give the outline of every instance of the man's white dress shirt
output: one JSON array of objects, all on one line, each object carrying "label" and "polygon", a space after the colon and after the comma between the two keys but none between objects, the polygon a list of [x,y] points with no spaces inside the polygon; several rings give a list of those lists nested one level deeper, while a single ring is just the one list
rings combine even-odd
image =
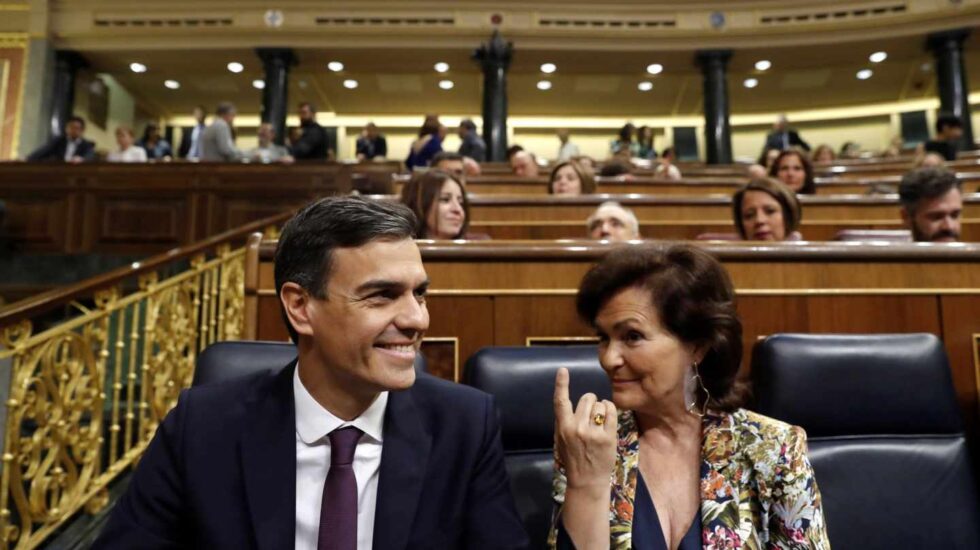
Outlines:
[{"label": "man's white dress shirt", "polygon": [[354,426],[364,433],[356,446],[353,468],[357,484],[358,509],[357,514],[357,550],[372,550],[374,522],[382,451],[384,417],[389,393],[383,391],[370,407],[356,419],[346,422],[327,411],[309,393],[299,378],[299,369],[297,364],[293,380],[296,423],[296,517],[295,550],[317,550],[322,494],[330,463],[330,444],[328,434],[341,427]]}]

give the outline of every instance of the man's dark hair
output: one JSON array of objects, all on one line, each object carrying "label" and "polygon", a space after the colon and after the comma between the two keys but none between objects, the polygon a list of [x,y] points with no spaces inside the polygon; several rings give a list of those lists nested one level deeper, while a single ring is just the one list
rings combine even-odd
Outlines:
[{"label": "man's dark hair", "polygon": [[937,133],[942,133],[945,128],[962,128],[962,120],[957,116],[950,113],[943,113],[938,116],[937,117],[935,125]]},{"label": "man's dark hair", "polygon": [[476,125],[472,119],[467,118],[460,121],[460,126],[465,128],[471,132],[476,132]]},{"label": "man's dark hair", "polygon": [[73,115],[68,118],[65,123],[65,126],[72,122],[78,122],[83,130],[86,128],[86,123],[85,119],[77,115]]},{"label": "man's dark hair", "polygon": [[[277,296],[281,296],[281,289],[286,282],[295,282],[315,298],[326,299],[325,291],[331,269],[332,254],[335,249],[359,247],[376,240],[394,241],[413,237],[416,227],[416,218],[410,209],[397,202],[344,196],[325,198],[304,207],[286,223],[280,235],[275,254],[274,276]],[[298,342],[298,335],[290,323],[283,307],[282,312],[285,323],[293,342]]]},{"label": "man's dark hair", "polygon": [[921,168],[908,172],[903,176],[898,189],[900,204],[910,215],[914,214],[916,207],[921,200],[929,200],[941,197],[953,189],[961,189],[961,183],[953,172],[942,168]]},{"label": "man's dark hair", "polygon": [[508,160],[512,157],[517,153],[524,150],[523,146],[517,145],[511,145],[506,151],[506,156]]},{"label": "man's dark hair", "polygon": [[304,106],[307,107],[313,114],[317,113],[317,110],[316,105],[310,102],[301,102],[298,106],[301,110]]},{"label": "man's dark hair", "polygon": [[457,153],[447,151],[443,151],[438,153],[432,158],[430,162],[430,166],[437,167],[440,162],[445,160],[450,161],[462,161],[464,157]]},{"label": "man's dark hair", "polygon": [[620,161],[605,162],[600,169],[599,175],[602,177],[613,177],[625,175],[632,173],[632,165],[628,163]]}]

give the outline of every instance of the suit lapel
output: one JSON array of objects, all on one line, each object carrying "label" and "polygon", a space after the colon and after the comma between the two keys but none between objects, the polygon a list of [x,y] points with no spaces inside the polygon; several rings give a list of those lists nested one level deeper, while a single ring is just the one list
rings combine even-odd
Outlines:
[{"label": "suit lapel", "polygon": [[432,441],[431,436],[422,425],[420,413],[412,396],[411,390],[390,393],[385,418],[382,455],[374,527],[373,547],[394,550],[405,548],[411,533],[424,480]]},{"label": "suit lapel", "polygon": [[250,404],[249,426],[241,442],[241,458],[246,497],[258,548],[267,549],[290,547],[294,544],[295,535],[296,483],[296,443],[295,412],[292,383],[295,361],[275,376],[270,388],[264,385],[268,393],[251,396],[254,402]]}]

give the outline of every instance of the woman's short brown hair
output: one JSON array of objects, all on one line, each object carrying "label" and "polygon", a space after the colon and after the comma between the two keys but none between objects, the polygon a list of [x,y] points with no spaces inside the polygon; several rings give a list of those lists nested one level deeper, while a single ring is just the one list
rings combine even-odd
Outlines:
[{"label": "woman's short brown hair", "polygon": [[802,216],[802,209],[798,198],[792,190],[779,180],[772,178],[764,178],[751,181],[736,192],[732,198],[733,215],[735,226],[742,239],[747,239],[741,212],[745,194],[749,191],[759,191],[767,194],[779,203],[782,210],[784,226],[784,239],[799,228]]},{"label": "woman's short brown hair", "polygon": [[581,185],[581,194],[591,194],[595,192],[596,187],[594,170],[590,167],[574,160],[568,160],[557,164],[551,172],[548,184],[548,194],[554,194],[553,185],[558,171],[565,166],[571,166],[580,179]]},{"label": "woman's short brown hair", "polygon": [[400,201],[415,213],[417,224],[415,239],[432,238],[428,231],[427,222],[429,212],[439,196],[446,180],[451,180],[459,185],[462,195],[462,203],[464,214],[464,220],[459,233],[452,238],[463,238],[467,231],[470,220],[469,203],[465,185],[460,180],[450,173],[436,169],[431,169],[427,171],[415,173],[409,181],[402,187]]},{"label": "woman's short brown hair", "polygon": [[801,194],[815,194],[816,191],[813,166],[807,154],[795,149],[789,149],[781,152],[773,162],[769,169],[769,175],[774,178],[778,178],[779,167],[783,159],[788,156],[797,156],[803,166],[805,174],[804,186],[796,193]]},{"label": "woman's short brown hair", "polygon": [[681,341],[706,352],[697,369],[710,396],[708,406],[713,409],[730,412],[742,405],[746,394],[745,385],[736,380],[742,357],[742,325],[737,315],[731,278],[720,263],[708,253],[695,246],[678,244],[665,247],[655,245],[625,246],[615,249],[589,270],[581,282],[576,301],[577,313],[587,323],[593,326],[601,308],[619,291],[632,287],[648,290],[662,326]]}]

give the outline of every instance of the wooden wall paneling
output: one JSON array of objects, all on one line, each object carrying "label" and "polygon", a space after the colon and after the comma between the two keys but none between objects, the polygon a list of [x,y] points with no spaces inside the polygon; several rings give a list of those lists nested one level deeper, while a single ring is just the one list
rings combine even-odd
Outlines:
[{"label": "wooden wall paneling", "polygon": [[514,346],[525,346],[527,337],[569,337],[594,336],[594,331],[584,323],[579,320],[575,310],[575,294],[554,296],[529,294],[521,296],[499,296],[495,297],[494,326],[494,337],[495,345]]},{"label": "wooden wall paneling", "polygon": [[[428,295],[427,306],[430,317],[430,325],[425,338],[454,337],[458,338],[459,374],[462,378],[466,359],[483,347],[494,345],[495,308],[494,299],[488,296],[455,296],[434,294]],[[445,354],[438,356],[431,356],[427,353],[427,357],[430,361],[430,371],[446,373],[452,371],[446,363]]]},{"label": "wooden wall paneling", "polygon": [[940,299],[944,342],[952,368],[953,381],[961,407],[964,412],[964,418],[971,431],[976,430],[980,422],[980,357],[975,336],[980,333],[980,292],[976,295],[943,295]]},{"label": "wooden wall paneling", "polygon": [[80,218],[78,214],[73,215],[72,210],[78,207],[77,197],[71,193],[56,191],[40,191],[36,193],[23,193],[9,194],[3,199],[6,204],[6,218],[3,223],[3,239],[16,243],[17,249],[26,252],[59,252],[71,248],[70,229],[73,218]]}]

